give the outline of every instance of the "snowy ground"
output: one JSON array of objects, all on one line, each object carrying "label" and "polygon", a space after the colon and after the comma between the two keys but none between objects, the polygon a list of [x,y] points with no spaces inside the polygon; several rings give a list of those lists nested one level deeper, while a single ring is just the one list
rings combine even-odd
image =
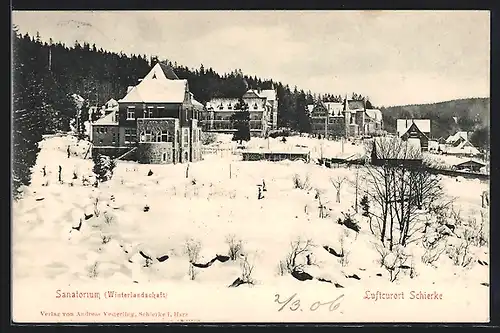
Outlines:
[{"label": "snowy ground", "polygon": [[[232,157],[224,158],[207,155],[204,161],[190,164],[186,179],[186,165],[144,165],[119,160],[112,179],[96,188],[82,185],[82,176],[92,181],[92,161],[82,159],[88,145],[71,137],[53,137],[45,140],[33,171],[32,184],[24,190],[24,197],[13,204],[13,273],[14,289],[54,282],[69,285],[94,282],[121,285],[164,284],[192,290],[218,290],[217,297],[231,299],[235,293],[240,299],[261,298],[265,294],[272,299],[276,290],[309,291],[320,296],[340,290],[333,283],[343,286],[346,291],[385,290],[431,286],[452,294],[459,289],[467,300],[464,304],[455,300],[446,306],[463,305],[462,312],[471,314],[475,311],[487,319],[488,288],[480,283],[489,283],[489,266],[477,263],[477,258],[489,264],[489,250],[487,246],[471,248],[476,260],[469,268],[456,267],[446,254],[442,254],[435,268],[421,263],[422,251],[418,245],[410,246],[416,275],[404,274],[395,282],[390,283],[387,271],[378,264],[379,255],[373,245],[376,241],[362,216],[355,215],[362,229],[358,234],[336,223],[342,212],[353,211],[355,188],[346,184],[342,189],[341,203],[335,203],[335,190],[329,179],[343,174],[353,180],[354,169],[341,168],[331,169],[301,162],[244,162]],[[195,280],[190,279],[190,265],[185,245],[198,243],[201,249],[196,263],[207,263],[218,255],[227,255],[229,247],[226,240],[231,235],[242,242],[243,251],[253,269],[252,274],[255,285],[243,285],[235,289],[227,287],[241,275],[241,259],[215,262],[209,268],[195,268]],[[481,208],[480,194],[490,185],[477,181],[443,177],[442,183],[448,195],[457,196],[456,203],[464,215],[472,214],[479,219]],[[306,266],[305,271],[315,277],[331,281],[327,283],[316,280],[300,282],[288,274],[280,275],[278,266],[290,251],[290,243],[296,239],[312,240],[311,257],[315,265]],[[361,153],[360,147],[345,142],[343,154],[340,142],[327,141],[323,148],[331,157]],[[319,146],[311,147],[312,138],[290,137],[285,145],[278,139],[269,139],[273,149],[284,149],[298,145],[309,145],[317,155]],[[349,255],[347,264],[326,251],[323,246],[339,250],[342,236]],[[292,179],[297,173],[303,179],[308,176],[312,190],[294,189]],[[330,217],[320,218],[315,188],[322,193]],[[258,186],[264,178],[267,190],[262,200],[257,199]],[[267,147],[267,140],[252,139],[248,147]],[[62,183],[58,182],[58,165],[62,167]],[[71,145],[72,156],[67,158],[66,148]],[[162,262],[154,259],[165,255],[169,258]],[[153,259],[149,264],[140,251]],[[227,145],[234,144],[222,136]],[[358,320],[370,320],[368,315]],[[80,231],[74,230],[81,222]],[[44,165],[47,175],[43,176]]]}]

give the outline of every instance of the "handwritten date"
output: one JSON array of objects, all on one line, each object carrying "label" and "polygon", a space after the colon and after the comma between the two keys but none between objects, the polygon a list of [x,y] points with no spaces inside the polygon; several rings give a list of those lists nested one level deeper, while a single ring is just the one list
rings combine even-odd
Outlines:
[{"label": "handwritten date", "polygon": [[[287,299],[281,300],[279,294],[275,294],[275,302],[282,306],[277,311],[282,311],[285,307],[289,306],[290,311],[304,310],[301,307],[301,301],[297,296],[297,292]],[[315,311],[322,306],[329,305],[329,311],[334,311],[338,309],[344,297],[344,293],[334,300],[323,303],[319,301],[312,303],[309,308],[310,311]]]}]

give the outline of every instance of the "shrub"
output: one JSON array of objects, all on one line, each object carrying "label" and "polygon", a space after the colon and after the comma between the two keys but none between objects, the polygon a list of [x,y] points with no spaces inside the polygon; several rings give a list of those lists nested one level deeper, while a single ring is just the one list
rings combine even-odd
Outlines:
[{"label": "shrub", "polygon": [[346,267],[349,263],[349,257],[350,251],[347,251],[345,247],[346,239],[348,235],[348,234],[347,230],[344,230],[339,238],[340,246],[340,254],[339,263],[340,263],[342,267]]},{"label": "shrub", "polygon": [[99,154],[96,154],[93,159],[94,164],[93,169],[93,173],[95,174],[98,181],[104,182],[112,178],[114,168],[116,167],[116,161],[110,158],[110,157]]},{"label": "shrub", "polygon": [[242,248],[242,242],[241,240],[237,240],[235,235],[231,234],[226,237],[226,243],[227,243],[229,247],[228,254],[231,260],[236,260],[241,252]]},{"label": "shrub", "polygon": [[96,278],[98,275],[98,264],[100,264],[96,261],[94,264],[89,267],[88,272],[88,276],[91,278]]},{"label": "shrub", "polygon": [[100,198],[96,197],[93,202],[94,212],[94,216],[99,217],[100,213],[99,204],[99,199]]},{"label": "shrub", "polygon": [[[396,246],[392,251],[380,245],[376,244],[375,247],[380,256],[379,262],[381,266],[385,268],[389,273],[389,278],[390,282],[395,282],[400,276],[401,272],[405,269],[405,265],[410,256],[404,253],[404,247],[400,246]],[[412,269],[410,266],[410,275]]]},{"label": "shrub", "polygon": [[362,216],[369,217],[369,200],[367,195],[364,195],[361,200],[360,203],[360,205],[362,209]]},{"label": "shrub", "polygon": [[216,133],[206,132],[201,132],[201,141],[203,145],[208,145],[213,143],[216,142],[217,138],[217,134]]},{"label": "shrub", "polygon": [[195,268],[192,264],[198,260],[200,251],[201,249],[201,243],[198,241],[191,239],[190,239],[186,241],[185,248],[185,252],[188,256],[190,264],[189,267],[188,273],[191,280],[195,280],[197,274],[197,270]]},{"label": "shrub", "polygon": [[254,262],[250,263],[248,259],[248,255],[244,255],[241,259],[240,265],[241,271],[241,279],[243,283],[246,283],[253,284],[254,280],[253,282],[252,274],[254,267]]},{"label": "shrub", "polygon": [[422,242],[422,246],[425,250],[424,254],[422,255],[421,260],[424,264],[429,265],[436,268],[435,263],[446,249],[446,236],[435,232],[431,235],[425,235]]},{"label": "shrub", "polygon": [[462,231],[460,241],[458,244],[453,244],[448,247],[447,251],[448,257],[452,260],[454,265],[459,266],[465,268],[469,267],[472,263],[474,259],[473,255],[470,251],[470,246],[472,245],[474,234],[472,230],[468,228],[463,228]]},{"label": "shrub", "polygon": [[[288,273],[291,273],[304,266],[304,262],[299,262],[299,257],[305,257],[305,255],[309,253],[314,246],[313,241],[309,239],[305,241],[302,241],[301,238],[296,238],[298,239],[290,243],[291,251],[285,256],[284,264]],[[281,261],[280,264],[281,266]]]},{"label": "shrub", "polygon": [[302,178],[298,174],[294,174],[293,179],[294,188],[299,189],[308,190],[312,189],[311,188],[309,177],[308,175]]},{"label": "shrub", "polygon": [[351,214],[342,212],[343,218],[338,218],[337,223],[343,225],[348,228],[356,232],[359,232],[361,228],[359,224],[352,218]]}]

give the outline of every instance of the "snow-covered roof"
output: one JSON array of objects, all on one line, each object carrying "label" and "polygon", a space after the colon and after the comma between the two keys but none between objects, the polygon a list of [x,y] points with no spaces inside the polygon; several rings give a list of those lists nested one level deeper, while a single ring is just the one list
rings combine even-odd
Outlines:
[{"label": "snow-covered roof", "polygon": [[265,97],[260,95],[258,91],[250,89],[243,95],[244,100],[246,98],[267,98]]},{"label": "snow-covered roof", "polygon": [[112,112],[101,118],[92,123],[93,126],[98,125],[96,126],[109,125],[118,125],[118,120],[116,116],[116,111],[112,111]]},{"label": "snow-covered roof", "polygon": [[382,121],[382,114],[380,110],[376,109],[367,109],[366,112],[370,118],[375,119],[377,121]]},{"label": "snow-covered roof", "polygon": [[272,89],[267,89],[269,90],[262,90],[259,92],[258,93],[261,97],[265,97],[268,101],[275,101],[276,99],[276,91]]},{"label": "snow-covered roof", "polygon": [[364,110],[365,108],[365,102],[361,100],[347,100],[346,105],[346,110]]},{"label": "snow-covered roof", "polygon": [[143,80],[155,79],[166,80],[177,80],[179,79],[171,67],[165,64],[161,63],[157,63],[144,78]]},{"label": "snow-covered roof", "polygon": [[120,102],[137,103],[149,102],[152,103],[182,103],[184,100],[187,87],[187,80],[148,79],[144,79],[127,94]]},{"label": "snow-covered roof", "polygon": [[448,147],[445,151],[449,154],[469,154],[476,155],[480,154],[480,151],[469,143],[468,145],[467,142],[469,141],[463,141],[459,146],[455,147]]},{"label": "snow-covered roof", "polygon": [[458,139],[463,138],[464,140],[468,140],[468,136],[467,132],[461,131],[460,131],[452,135],[451,135],[446,139],[446,143],[452,143],[457,141]]},{"label": "snow-covered roof", "polygon": [[399,136],[400,136],[407,132],[412,123],[416,123],[415,124],[421,132],[426,133],[430,133],[431,126],[430,119],[397,119],[397,132]]},{"label": "snow-covered roof", "polygon": [[342,114],[343,109],[343,105],[342,103],[332,102],[323,102],[323,103],[328,111],[329,115],[333,116],[337,116]]},{"label": "snow-covered roof", "polygon": [[114,99],[112,98],[106,102],[106,106],[109,107],[111,107],[118,106],[118,102]]},{"label": "snow-covered roof", "polygon": [[192,102],[192,104],[195,106],[203,108],[203,104],[199,102],[195,99],[193,97]]}]

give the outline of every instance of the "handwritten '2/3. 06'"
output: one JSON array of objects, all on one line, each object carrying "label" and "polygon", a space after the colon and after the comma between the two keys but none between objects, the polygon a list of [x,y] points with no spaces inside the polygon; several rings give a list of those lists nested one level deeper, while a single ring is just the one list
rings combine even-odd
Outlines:
[{"label": "handwritten '2/3. 06'", "polygon": [[[297,292],[287,299],[281,300],[279,294],[275,294],[275,302],[282,306],[277,311],[282,311],[285,307],[289,306],[288,308],[292,311],[298,311],[296,310],[304,311],[301,307],[301,300],[297,296]],[[311,304],[308,309],[311,311],[315,311],[319,308],[324,306],[329,305],[328,307],[329,311],[334,311],[338,309],[345,295],[343,294],[331,301],[323,302],[317,301]]]}]

